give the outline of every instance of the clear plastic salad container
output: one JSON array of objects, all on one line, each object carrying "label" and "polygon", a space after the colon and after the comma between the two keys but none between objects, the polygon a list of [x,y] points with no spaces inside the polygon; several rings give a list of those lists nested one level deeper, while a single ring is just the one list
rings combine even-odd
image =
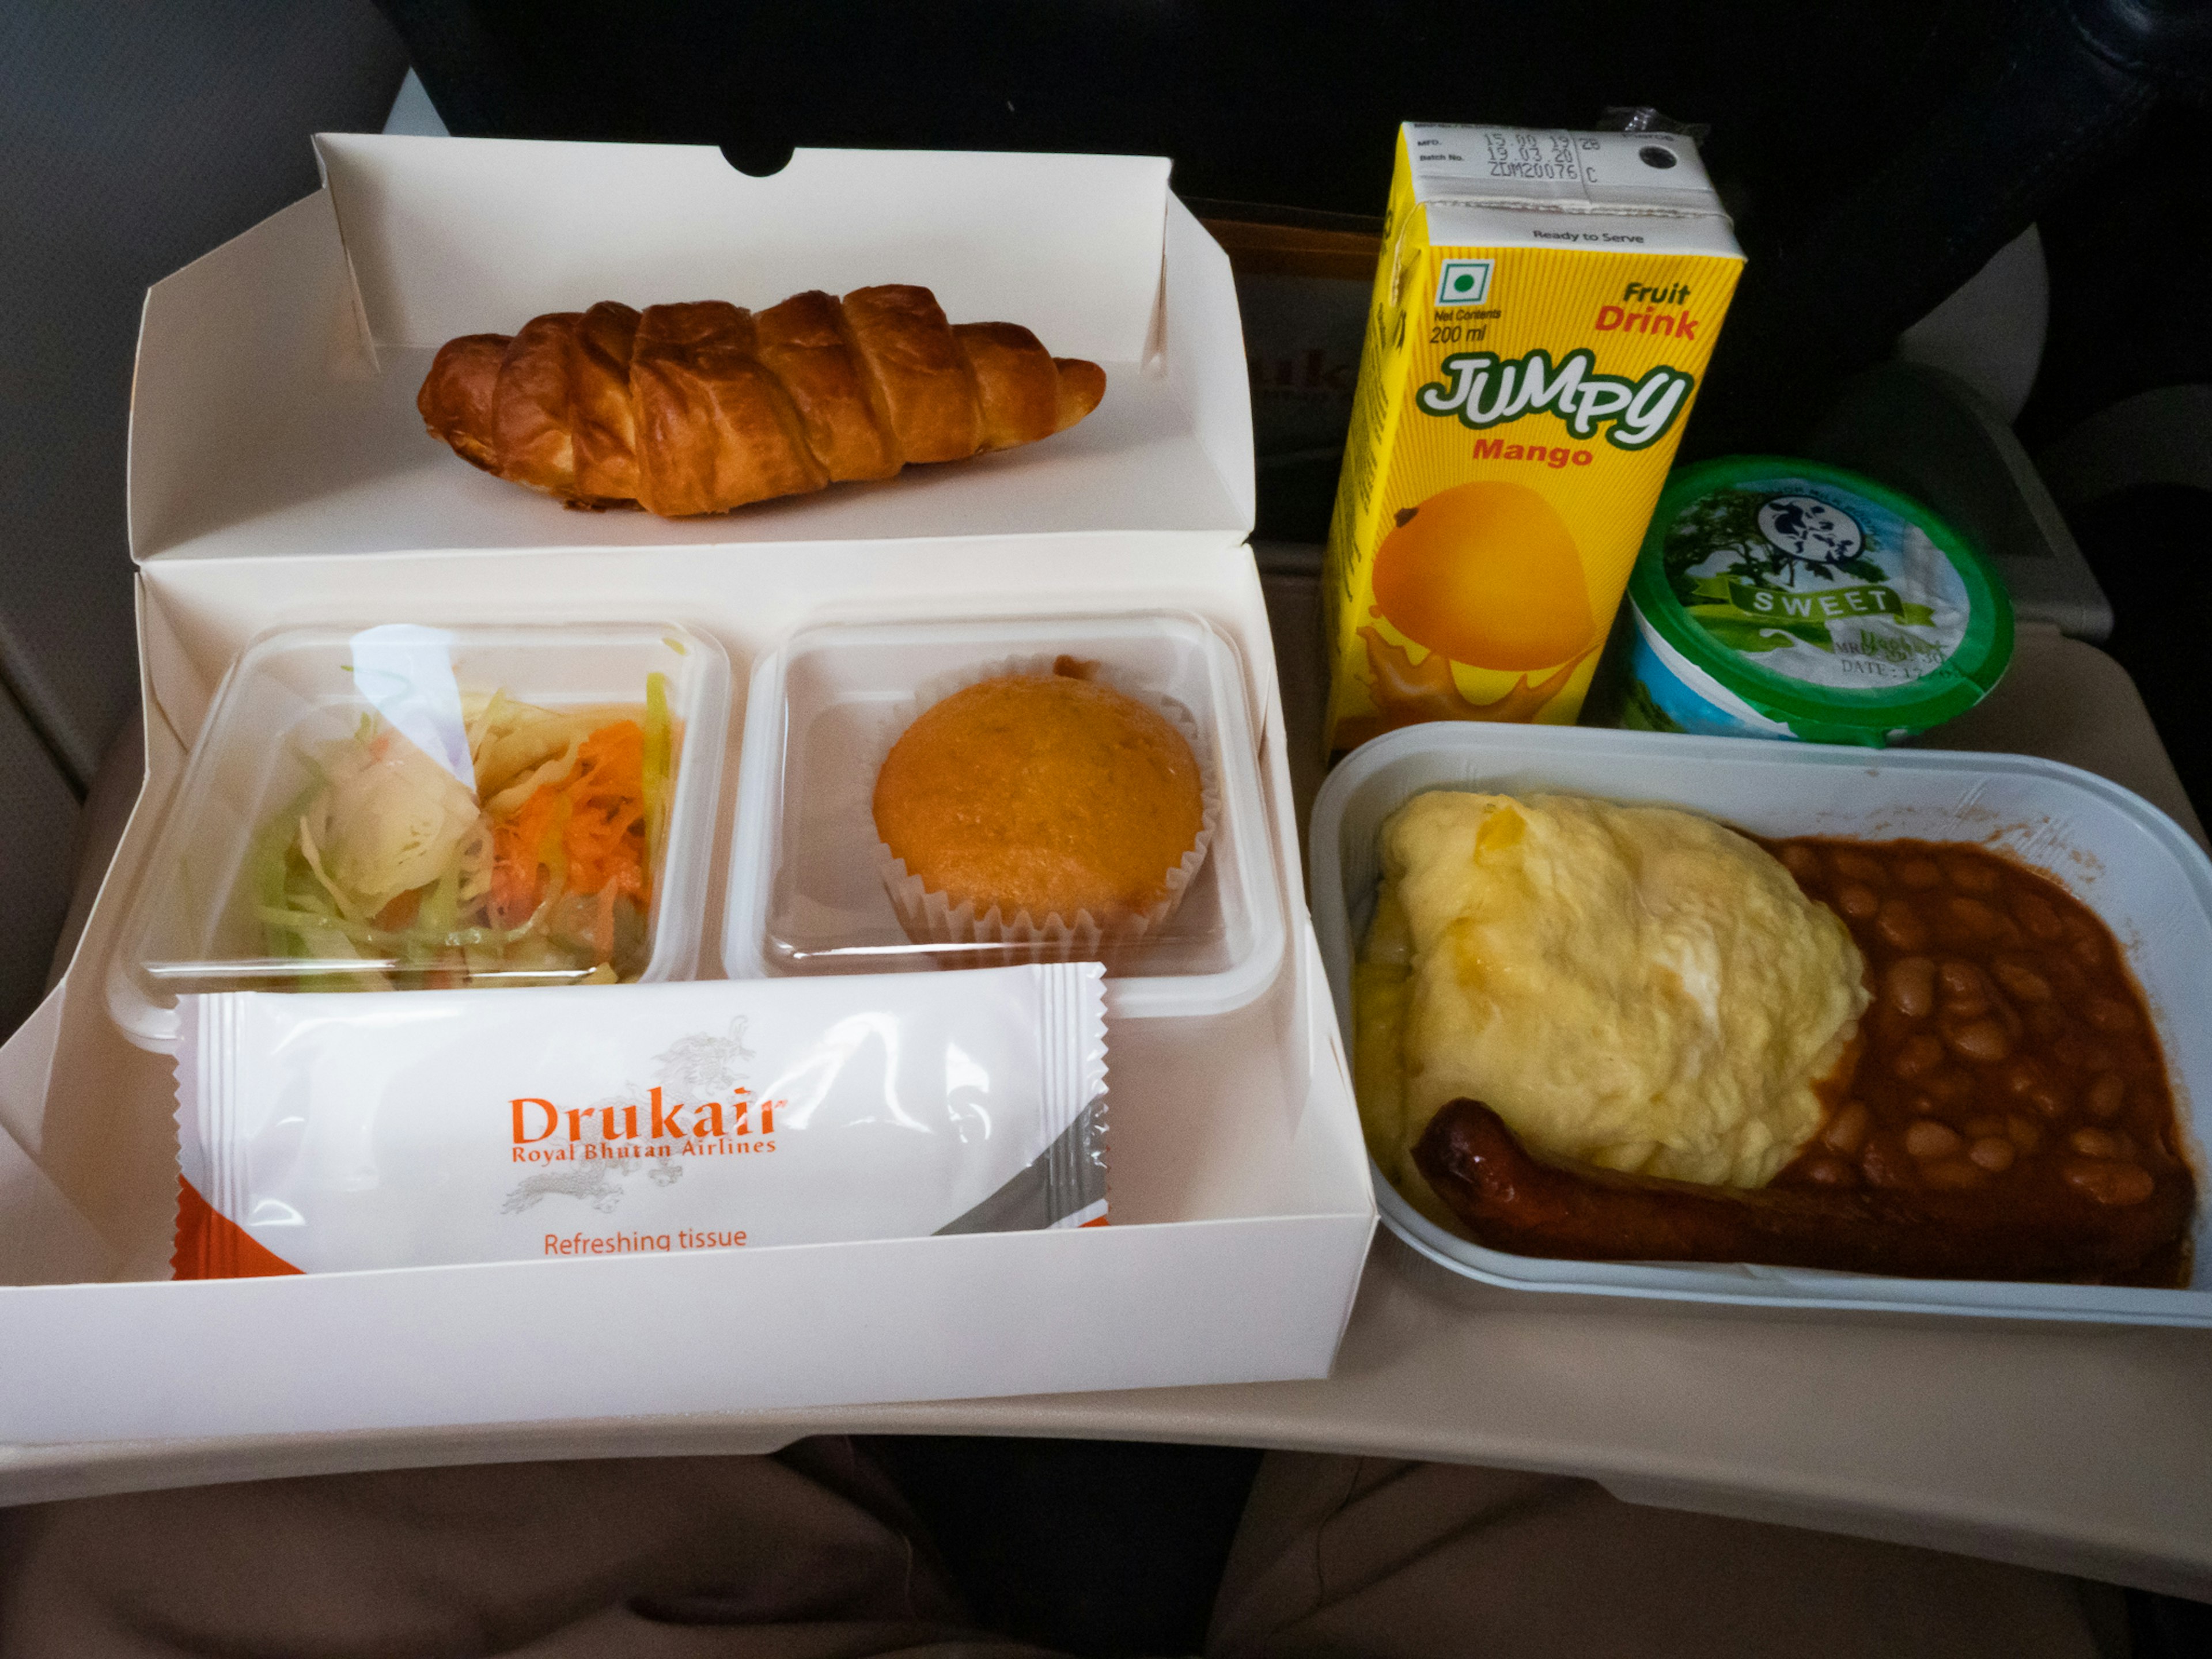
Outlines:
[{"label": "clear plastic salad container", "polygon": [[174,1047],[178,994],[222,990],[366,990],[659,981],[689,977],[696,963],[728,715],[730,664],[719,642],[678,625],[623,623],[498,627],[296,629],[269,634],[247,646],[218,688],[127,913],[106,984],[111,1013],[133,1042],[160,1051]]},{"label": "clear plastic salad container", "polygon": [[1109,963],[1109,1011],[1121,1017],[1220,1014],[1251,1003],[1273,984],[1285,953],[1285,907],[1240,661],[1234,646],[1200,617],[1174,611],[978,621],[857,622],[816,624],[791,636],[757,664],[750,687],[723,947],[731,977],[1000,965],[1005,947],[912,942],[884,886],[872,805],[877,769],[915,706],[971,678],[1066,656],[1094,666],[1101,679],[1157,706],[1189,735],[1219,809],[1217,828],[1181,902],[1138,951]]}]

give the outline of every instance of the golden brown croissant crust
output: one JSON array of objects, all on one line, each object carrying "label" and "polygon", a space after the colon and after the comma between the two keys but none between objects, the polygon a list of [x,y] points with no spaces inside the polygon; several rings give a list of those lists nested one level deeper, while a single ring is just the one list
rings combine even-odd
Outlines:
[{"label": "golden brown croissant crust", "polygon": [[637,505],[669,518],[717,512],[842,481],[890,478],[907,463],[946,461],[1033,441],[1076,424],[1101,401],[1106,375],[1094,362],[1052,357],[1027,329],[1006,322],[950,325],[928,289],[885,284],[837,297],[806,291],[758,314],[718,300],[634,309],[613,302],[535,318],[513,337],[483,333],[453,339],[439,350],[416,401],[429,431],[479,468],[583,508]]}]

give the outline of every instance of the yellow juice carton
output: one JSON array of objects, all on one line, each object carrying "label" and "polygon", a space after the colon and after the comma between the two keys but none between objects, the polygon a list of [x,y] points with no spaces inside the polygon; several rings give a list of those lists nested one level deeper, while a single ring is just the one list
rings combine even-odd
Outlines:
[{"label": "yellow juice carton", "polygon": [[1407,123],[1402,130],[1329,545],[1330,749],[1339,752],[1394,727],[1436,718],[1570,723],[1576,720],[1727,309],[1744,258],[1690,138],[1673,134],[1586,133]]}]

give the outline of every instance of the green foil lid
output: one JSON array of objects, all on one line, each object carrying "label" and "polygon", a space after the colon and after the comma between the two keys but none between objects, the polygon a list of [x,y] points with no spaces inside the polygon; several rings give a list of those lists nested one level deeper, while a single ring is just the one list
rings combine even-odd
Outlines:
[{"label": "green foil lid", "polygon": [[1644,619],[1669,646],[1748,704],[1808,740],[1865,744],[1887,735],[1914,735],[1966,711],[1995,686],[2009,660],[2014,631],[2010,601],[1995,570],[1944,521],[1923,505],[1856,474],[1809,460],[1756,456],[1719,459],[1676,471],[1661,495],[1631,580],[1630,594]]}]

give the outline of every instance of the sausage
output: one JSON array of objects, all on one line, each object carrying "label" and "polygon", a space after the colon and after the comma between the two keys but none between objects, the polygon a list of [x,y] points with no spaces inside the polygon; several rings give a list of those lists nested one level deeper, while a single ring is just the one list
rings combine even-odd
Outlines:
[{"label": "sausage", "polygon": [[2147,1200],[2123,1205],[2103,1203],[2059,1182],[2000,1204],[1986,1194],[1957,1190],[1712,1188],[1544,1162],[1528,1153],[1498,1115],[1480,1102],[1462,1097],[1440,1110],[1413,1151],[1417,1167],[1480,1244],[1516,1254],[1581,1260],[1747,1262],[1916,1278],[2045,1279],[2173,1285],[2180,1279],[2195,1193],[2185,1170],[2161,1172]]}]

